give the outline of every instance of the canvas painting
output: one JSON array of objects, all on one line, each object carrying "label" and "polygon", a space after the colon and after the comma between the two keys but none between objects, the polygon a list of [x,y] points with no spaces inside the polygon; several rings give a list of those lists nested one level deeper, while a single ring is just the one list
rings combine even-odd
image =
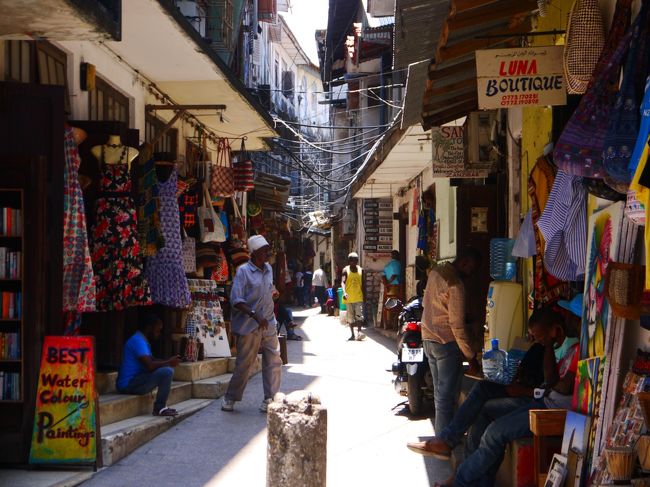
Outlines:
[{"label": "canvas painting", "polygon": [[585,282],[581,334],[581,358],[595,357],[604,355],[605,337],[608,324],[612,317],[610,308],[605,296],[604,280],[609,261],[617,257],[623,219],[624,202],[617,202],[595,213],[589,218],[587,246],[587,257],[585,269]]},{"label": "canvas painting", "polygon": [[576,413],[568,410],[565,422],[565,426],[561,451],[562,455],[567,455],[572,448],[584,455],[587,451],[591,422],[591,418],[588,416]]},{"label": "canvas painting", "polygon": [[605,361],[605,357],[596,357],[579,361],[576,374],[572,409],[581,414],[592,415],[597,411],[596,404],[603,377],[603,370]]}]

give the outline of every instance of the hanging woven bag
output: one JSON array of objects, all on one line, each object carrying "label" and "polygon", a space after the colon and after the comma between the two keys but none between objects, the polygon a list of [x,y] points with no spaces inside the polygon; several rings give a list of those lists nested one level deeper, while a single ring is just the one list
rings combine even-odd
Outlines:
[{"label": "hanging woven bag", "polygon": [[242,138],[241,146],[239,154],[237,156],[236,160],[233,164],[234,176],[235,191],[246,192],[251,191],[254,187],[254,178],[253,163],[251,159],[250,154],[246,151],[244,139]]},{"label": "hanging woven bag", "polygon": [[210,182],[210,194],[213,198],[217,197],[228,198],[232,196],[235,190],[234,183],[234,175],[231,157],[231,149],[227,139],[223,138],[218,141],[216,163],[211,167]]},{"label": "hanging woven bag", "polygon": [[603,20],[597,0],[576,0],[570,11],[566,31],[566,40],[563,55],[563,65],[568,94],[583,94],[586,90],[604,45],[605,40]]}]

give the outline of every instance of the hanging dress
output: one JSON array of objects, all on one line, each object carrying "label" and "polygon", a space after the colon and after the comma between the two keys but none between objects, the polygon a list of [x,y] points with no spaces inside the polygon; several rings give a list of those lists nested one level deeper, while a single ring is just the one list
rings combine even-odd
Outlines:
[{"label": "hanging dress", "polygon": [[153,256],[147,259],[145,267],[145,275],[151,289],[152,297],[154,303],[182,309],[190,304],[190,293],[187,280],[183,266],[179,208],[176,196],[177,186],[177,172],[174,168],[167,181],[158,183],[158,191],[160,202],[160,222],[165,245]]},{"label": "hanging dress", "polygon": [[104,158],[104,149],[102,145],[100,190],[96,203],[96,212],[95,223],[91,231],[92,247],[92,261],[96,276],[97,293],[96,298],[98,311],[120,310],[133,306],[152,304],[150,289],[143,275],[143,263],[140,254],[135,207],[131,192],[132,185],[126,158],[129,150],[126,146],[118,164],[106,164]]},{"label": "hanging dress", "polygon": [[64,146],[65,152],[64,179],[64,191],[63,202],[64,206],[63,225],[63,311],[70,312],[88,312],[95,311],[95,297],[96,291],[92,265],[87,235],[85,210],[82,190],[78,178],[78,172],[80,165],[80,159],[72,128],[68,126],[65,130]]}]

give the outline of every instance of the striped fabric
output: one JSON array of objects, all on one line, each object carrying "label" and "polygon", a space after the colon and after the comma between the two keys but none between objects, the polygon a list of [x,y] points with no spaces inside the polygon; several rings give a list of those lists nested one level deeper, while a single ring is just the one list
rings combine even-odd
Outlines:
[{"label": "striped fabric", "polygon": [[558,279],[569,281],[578,280],[585,272],[586,246],[586,192],[582,183],[582,178],[570,175],[562,171],[558,171],[545,209],[539,220],[537,225],[546,242],[544,253],[544,263],[547,271]]}]

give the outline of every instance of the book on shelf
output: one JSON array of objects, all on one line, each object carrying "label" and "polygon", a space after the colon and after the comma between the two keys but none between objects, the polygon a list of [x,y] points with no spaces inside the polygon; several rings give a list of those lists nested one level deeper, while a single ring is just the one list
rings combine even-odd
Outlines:
[{"label": "book on shelf", "polygon": [[0,400],[20,400],[20,374],[16,372],[0,371]]},{"label": "book on shelf", "polygon": [[15,319],[21,319],[22,315],[21,296],[21,292],[8,292],[4,291],[0,293],[0,319],[8,320]]},{"label": "book on shelf", "polygon": [[16,360],[20,359],[21,355],[20,344],[20,334],[17,332],[12,332],[8,333],[0,333],[0,359],[11,360]]},{"label": "book on shelf", "polygon": [[21,261],[21,252],[13,250],[12,248],[0,247],[0,279],[20,279],[21,275],[21,271],[20,267]]},{"label": "book on shelf", "polygon": [[0,207],[0,235],[15,236],[20,236],[22,232],[22,217],[21,210],[19,209],[7,207]]}]

